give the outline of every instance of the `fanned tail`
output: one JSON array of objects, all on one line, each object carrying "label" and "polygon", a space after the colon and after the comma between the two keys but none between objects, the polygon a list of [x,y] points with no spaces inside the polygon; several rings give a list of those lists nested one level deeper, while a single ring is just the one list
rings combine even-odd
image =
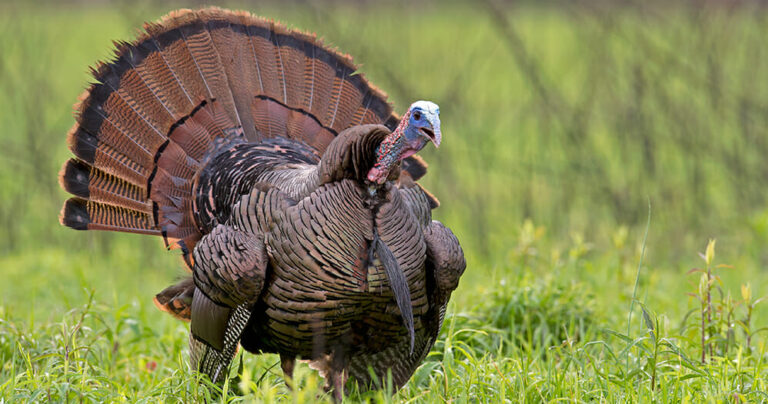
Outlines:
[{"label": "fanned tail", "polygon": [[[354,125],[376,123],[394,128],[398,120],[384,94],[369,83],[357,70],[350,57],[324,46],[315,36],[288,29],[280,24],[242,12],[233,12],[215,8],[175,11],[155,23],[145,24],[145,30],[136,41],[116,43],[115,59],[92,69],[96,81],[81,97],[76,109],[76,123],[68,135],[69,147],[76,157],[66,162],[60,174],[61,186],[75,196],[64,204],[60,223],[78,230],[111,230],[164,236],[167,246],[189,252],[202,235],[194,215],[195,180],[209,155],[219,143],[247,141],[253,142],[275,137],[298,140],[322,154],[329,143],[342,130]],[[418,157],[411,157],[402,166],[416,180],[424,174],[426,166]]]}]

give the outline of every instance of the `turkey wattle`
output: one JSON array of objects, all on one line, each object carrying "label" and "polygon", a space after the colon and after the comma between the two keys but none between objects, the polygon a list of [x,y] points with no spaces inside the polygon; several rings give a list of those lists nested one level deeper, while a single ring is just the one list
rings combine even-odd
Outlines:
[{"label": "turkey wattle", "polygon": [[178,318],[190,320],[190,354],[193,367],[217,381],[222,380],[239,344],[249,352],[279,352],[285,373],[291,373],[295,358],[307,359],[323,373],[338,399],[348,377],[364,388],[375,388],[390,373],[397,388],[405,384],[435,342],[449,298],[466,266],[460,245],[450,230],[430,217],[439,202],[416,182],[426,171],[426,164],[414,154],[429,143],[441,144],[439,107],[428,101],[415,101],[400,120],[382,93],[358,73],[350,58],[322,45],[315,37],[243,12],[211,8],[177,11],[145,27],[145,33],[132,43],[118,43],[115,60],[97,66],[93,73],[97,81],[81,96],[76,123],[67,137],[74,157],[64,165],[60,178],[63,188],[74,195],[62,208],[61,223],[78,230],[107,230],[160,235],[169,248],[180,248],[193,276],[157,294],[155,304]]}]

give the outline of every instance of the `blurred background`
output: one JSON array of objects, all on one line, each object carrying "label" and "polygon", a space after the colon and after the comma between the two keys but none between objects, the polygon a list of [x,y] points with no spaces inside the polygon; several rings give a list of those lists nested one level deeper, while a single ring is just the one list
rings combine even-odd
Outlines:
[{"label": "blurred background", "polygon": [[399,113],[416,99],[428,99],[440,104],[444,141],[441,149],[428,148],[421,154],[431,166],[423,184],[443,202],[434,216],[454,229],[465,249],[469,266],[455,301],[460,310],[499,279],[528,271],[538,276],[559,271],[563,261],[587,258],[582,265],[567,267],[603,303],[628,301],[651,207],[641,292],[661,288],[657,298],[675,312],[687,311],[685,271],[702,263],[697,255],[711,238],[718,239],[718,259],[735,267],[724,275],[727,286],[750,281],[765,293],[768,233],[768,13],[765,2],[737,1],[409,1],[193,1],[96,1],[4,2],[0,4],[0,300],[0,315],[32,322],[53,318],[67,308],[84,303],[91,289],[100,301],[117,306],[129,304],[156,323],[178,327],[151,306],[151,297],[183,273],[177,254],[164,251],[160,240],[142,236],[72,231],[58,225],[58,213],[66,196],[57,183],[57,172],[68,156],[66,133],[74,121],[71,107],[90,80],[87,67],[111,57],[113,40],[132,40],[138,27],[176,8],[216,4],[274,18],[296,28],[317,33],[325,41],[352,55],[366,76],[389,95]]}]

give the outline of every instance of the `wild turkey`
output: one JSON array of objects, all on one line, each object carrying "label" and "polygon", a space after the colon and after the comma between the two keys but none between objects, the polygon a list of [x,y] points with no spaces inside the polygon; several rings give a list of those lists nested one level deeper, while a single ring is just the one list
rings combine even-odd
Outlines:
[{"label": "wild turkey", "polygon": [[193,275],[156,295],[157,306],[180,319],[191,320],[190,349],[192,367],[221,381],[240,343],[247,351],[280,353],[283,369],[290,377],[296,357],[307,359],[326,376],[328,386],[339,399],[348,377],[364,388],[379,387],[390,373],[395,386],[402,387],[431,348],[440,329],[448,300],[466,266],[461,248],[453,233],[430,216],[438,201],[415,182],[426,173],[426,165],[414,154],[431,141],[438,147],[441,141],[439,110],[432,102],[416,101],[399,120],[383,94],[358,73],[350,58],[322,45],[315,37],[246,13],[211,8],[173,12],[158,22],[145,25],[145,32],[133,43],[117,43],[115,59],[92,70],[97,81],[80,97],[75,124],[67,138],[75,157],[64,164],[60,177],[62,188],[75,195],[62,208],[61,223],[77,230],[110,230],[161,236],[168,248],[179,248]]}]

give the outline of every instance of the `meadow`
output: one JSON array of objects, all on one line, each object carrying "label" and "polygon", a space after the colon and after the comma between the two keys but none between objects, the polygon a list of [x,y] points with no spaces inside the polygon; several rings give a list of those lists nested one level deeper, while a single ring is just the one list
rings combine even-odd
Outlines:
[{"label": "meadow", "polygon": [[[768,10],[755,3],[667,2],[435,2],[231,2],[211,2],[269,17],[317,34],[354,57],[362,72],[390,95],[399,112],[417,98],[440,103],[444,145],[421,152],[431,166],[423,184],[443,202],[433,215],[452,228],[463,245],[468,265],[434,350],[402,391],[351,394],[349,402],[768,402],[768,271],[768,47]],[[72,231],[57,224],[59,211],[66,196],[57,183],[58,169],[69,156],[65,136],[73,121],[71,106],[90,78],[87,67],[111,56],[112,40],[129,40],[144,21],[154,20],[174,8],[202,6],[202,2],[45,2],[0,2],[0,357],[0,402],[304,402],[329,401],[316,374],[304,365],[298,367],[295,391],[285,388],[276,355],[240,356],[223,390],[189,374],[187,363],[187,325],[154,308],[152,296],[185,274],[177,253],[165,251],[160,240],[132,235]]]}]

